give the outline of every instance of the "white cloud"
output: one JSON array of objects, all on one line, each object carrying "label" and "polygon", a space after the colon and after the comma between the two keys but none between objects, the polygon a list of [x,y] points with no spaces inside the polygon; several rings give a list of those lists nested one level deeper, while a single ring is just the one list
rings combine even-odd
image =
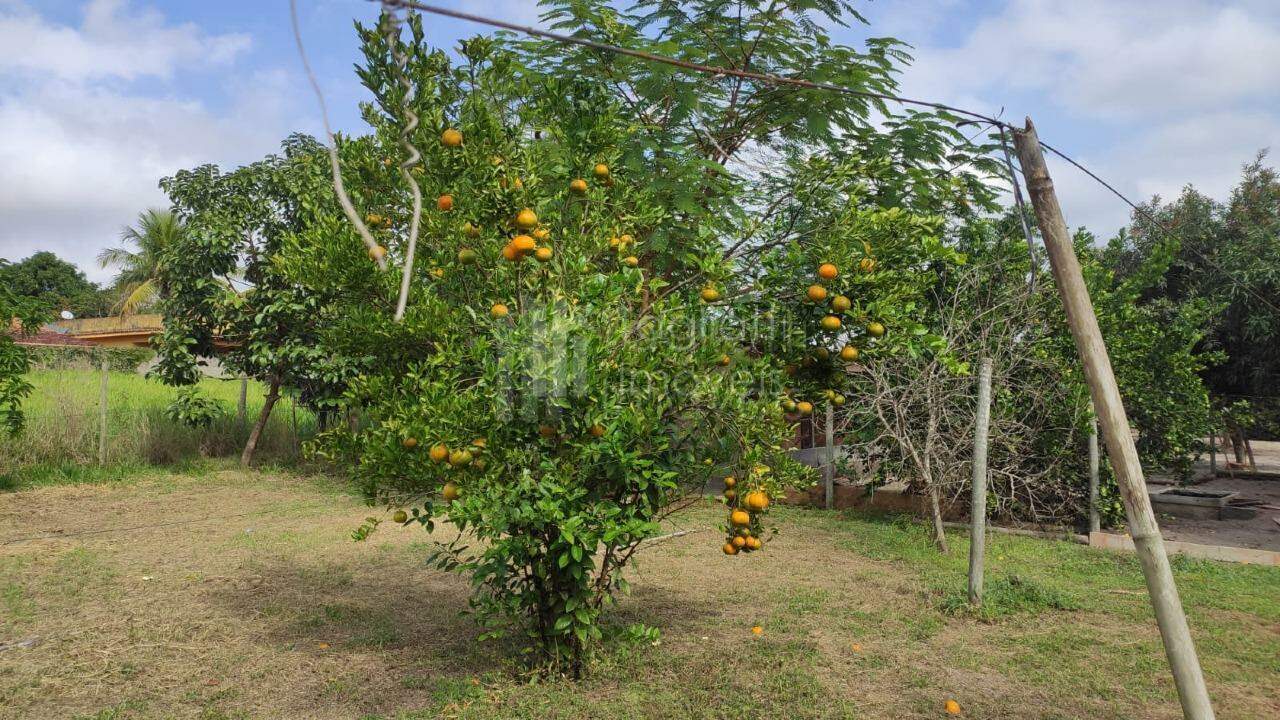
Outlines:
[{"label": "white cloud", "polygon": [[28,7],[18,4],[0,13],[0,72],[24,74],[42,79],[53,77],[66,80],[113,78],[132,80],[143,77],[171,78],[175,71],[187,66],[206,65],[225,65],[250,48],[250,37],[242,34],[207,35],[193,24],[167,25],[159,12],[143,10],[131,12],[124,0],[90,0],[86,6],[82,25],[78,28],[51,24]]},{"label": "white cloud", "polygon": [[[1041,136],[1111,181],[1137,201],[1157,193],[1170,200],[1188,184],[1222,199],[1238,179],[1240,167],[1264,147],[1280,147],[1280,100],[1275,71],[1280,65],[1280,4],[1270,0],[1169,0],[1165,2],[1115,2],[1111,0],[1011,0],[980,10],[975,2],[929,1],[926,24],[938,29],[913,51],[918,61],[903,76],[904,93],[992,113],[1007,108],[1005,118],[1018,123],[1027,112],[1037,119]],[[1130,212],[1122,202],[1066,164],[1049,160],[1070,225],[1088,225],[1104,239],[1127,221]],[[902,6],[886,10],[886,25],[903,27],[898,36],[911,40],[909,17],[915,9]]]},{"label": "white cloud", "polygon": [[[170,25],[154,11],[134,11],[115,0],[97,0],[88,4],[81,27],[55,26],[23,6],[9,12],[0,4],[0,123],[0,235],[0,257],[16,260],[45,248],[79,265],[93,280],[104,281],[112,276],[93,262],[98,251],[115,242],[121,228],[145,208],[167,203],[156,182],[178,169],[208,162],[234,164],[252,160],[278,147],[278,143],[295,125],[292,108],[301,107],[296,83],[282,73],[231,73],[212,87],[227,97],[216,111],[199,98],[184,94],[188,83],[164,83],[173,90],[133,91],[129,80],[142,77],[183,79],[208,59],[230,65],[249,43],[239,35],[210,36],[191,24]],[[25,28],[29,36],[22,48],[7,44],[6,34]],[[30,82],[30,72],[44,73],[41,82]],[[38,50],[28,58],[17,57],[33,48]]]}]

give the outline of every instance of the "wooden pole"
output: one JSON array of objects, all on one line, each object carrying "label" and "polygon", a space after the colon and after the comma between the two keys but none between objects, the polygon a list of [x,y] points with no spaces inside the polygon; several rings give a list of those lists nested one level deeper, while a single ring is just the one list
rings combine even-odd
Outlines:
[{"label": "wooden pole", "polygon": [[1089,533],[1100,532],[1100,517],[1098,505],[1099,499],[1100,461],[1097,420],[1095,416],[1091,421],[1088,443],[1089,502]]},{"label": "wooden pole", "polygon": [[1216,429],[1211,427],[1209,436],[1210,466],[1210,480],[1215,479],[1217,475],[1217,434]]},{"label": "wooden pole", "polygon": [[1034,126],[1028,117],[1025,130],[1013,132],[1022,170],[1048,253],[1053,274],[1084,371],[1113,470],[1126,511],[1129,529],[1142,567],[1154,612],[1186,720],[1212,720],[1214,715],[1201,668],[1168,561],[1164,543],[1150,503],[1141,466],[1114,374],[1069,232],[1050,177]]},{"label": "wooden pole", "polygon": [[239,425],[243,428],[247,423],[247,404],[248,382],[247,375],[242,374],[240,378],[240,385],[237,408],[237,416]]},{"label": "wooden pole", "polygon": [[969,602],[976,606],[981,605],[983,595],[986,511],[987,456],[989,433],[992,372],[992,362],[990,358],[982,358],[978,381],[978,393],[975,422],[971,488],[969,575]]},{"label": "wooden pole", "polygon": [[99,406],[99,426],[98,461],[100,466],[105,466],[107,461],[108,408],[108,394],[109,364],[108,359],[104,356],[101,361],[101,372]]},{"label": "wooden pole", "polygon": [[834,509],[834,453],[833,432],[834,422],[833,418],[834,412],[832,402],[828,401],[826,405],[825,421],[825,446],[824,469],[825,503],[826,510]]}]

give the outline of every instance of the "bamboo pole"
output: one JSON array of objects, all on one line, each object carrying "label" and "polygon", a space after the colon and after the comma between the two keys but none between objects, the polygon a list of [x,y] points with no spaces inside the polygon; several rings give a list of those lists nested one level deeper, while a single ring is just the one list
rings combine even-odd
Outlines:
[{"label": "bamboo pole", "polygon": [[1098,505],[1099,499],[1100,461],[1097,420],[1095,416],[1091,421],[1088,443],[1089,502],[1089,529],[1091,533],[1100,531],[1100,517]]},{"label": "bamboo pole", "polygon": [[982,358],[978,381],[978,393],[975,422],[971,488],[969,573],[968,582],[969,603],[980,607],[983,595],[986,511],[987,457],[989,434],[992,372],[992,362],[990,358]]},{"label": "bamboo pole", "polygon": [[105,466],[107,461],[108,408],[109,362],[105,355],[100,362],[101,371],[99,405],[99,427],[98,462],[99,466]]},{"label": "bamboo pole", "polygon": [[1109,358],[1069,232],[1064,219],[1033,123],[1028,117],[1025,130],[1013,132],[1027,187],[1049,256],[1051,268],[1086,377],[1111,464],[1126,511],[1131,536],[1143,570],[1154,611],[1186,720],[1212,720],[1214,715],[1201,668],[1169,564],[1162,537],[1151,506],[1141,466]]},{"label": "bamboo pole", "polygon": [[833,403],[829,401],[826,404],[825,423],[825,446],[824,471],[825,508],[829,510],[834,507],[834,447],[833,438],[834,416]]}]

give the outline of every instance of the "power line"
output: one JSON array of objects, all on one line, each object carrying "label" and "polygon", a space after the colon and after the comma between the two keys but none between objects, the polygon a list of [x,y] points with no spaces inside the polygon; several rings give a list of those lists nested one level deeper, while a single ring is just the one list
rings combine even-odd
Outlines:
[{"label": "power line", "polygon": [[[770,84],[836,92],[853,96],[924,107],[970,117],[1001,129],[1019,130],[1010,124],[989,115],[951,105],[803,79],[702,64],[532,27],[410,0],[371,0],[389,8],[411,9],[498,28],[564,43],[677,67],[715,76],[729,76],[755,80]],[[1109,191],[1169,236],[1174,235],[1171,230],[1108,182],[1079,162],[1047,143],[1040,142],[1041,147],[1069,163]],[[1202,261],[1224,275],[1230,283],[1252,295],[1273,310],[1280,312],[1280,308],[1256,291],[1240,284],[1221,267],[1193,247],[1189,247]],[[1017,202],[1017,181],[1014,177],[1015,197]]]},{"label": "power line", "polygon": [[999,127],[1008,127],[1007,123],[988,115],[942,103],[933,102],[803,79],[701,64],[670,57],[572,36],[422,3],[412,0],[370,0],[386,6],[415,10],[504,29],[528,35],[672,66],[716,76],[729,76],[755,80],[769,84],[830,91],[856,96],[930,108],[971,117]]}]

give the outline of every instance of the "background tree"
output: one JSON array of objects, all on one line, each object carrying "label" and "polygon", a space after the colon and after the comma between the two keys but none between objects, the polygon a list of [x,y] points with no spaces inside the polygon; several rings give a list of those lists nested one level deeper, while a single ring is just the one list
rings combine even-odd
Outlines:
[{"label": "background tree", "polygon": [[54,312],[68,310],[78,317],[94,317],[104,315],[109,307],[109,303],[98,286],[86,279],[83,273],[73,264],[48,251],[39,251],[17,263],[0,265],[0,284],[16,296],[33,300]]},{"label": "background tree", "polygon": [[168,248],[179,244],[184,230],[180,218],[173,211],[162,209],[149,209],[139,214],[136,224],[122,229],[120,246],[103,250],[96,258],[103,269],[113,267],[120,269],[110,290],[117,298],[113,310],[125,315],[152,308],[158,300],[158,281],[161,259]]},{"label": "background tree", "polygon": [[347,379],[359,369],[359,361],[349,361],[318,345],[321,326],[330,320],[324,309],[341,285],[305,286],[295,283],[283,271],[282,258],[299,251],[293,244],[300,228],[320,225],[336,233],[339,224],[329,210],[334,206],[324,150],[314,139],[296,134],[285,141],[282,153],[226,173],[209,164],[162,180],[186,231],[172,234],[160,250],[158,284],[166,327],[156,341],[159,357],[155,372],[170,385],[191,385],[199,380],[199,358],[213,356],[215,335],[224,340],[220,360],[228,370],[259,380],[267,387],[266,401],[246,441],[241,460],[247,467],[282,389],[298,390],[299,400],[326,418],[334,412]]},{"label": "background tree", "polygon": [[[8,283],[0,281],[0,318],[6,323],[0,335],[0,428],[16,436],[24,427],[24,416],[21,409],[22,400],[31,393],[33,386],[23,378],[29,368],[29,358],[23,347],[16,344],[15,337],[34,332],[48,319],[48,308],[37,299],[18,294]],[[0,260],[0,274],[4,274],[12,268],[6,261]]]},{"label": "background tree", "polygon": [[[1218,409],[1244,409],[1224,414],[1238,458],[1242,460],[1245,430],[1271,435],[1280,431],[1280,360],[1272,350],[1280,341],[1280,235],[1280,179],[1273,168],[1267,167],[1262,153],[1243,168],[1242,178],[1226,202],[1218,202],[1188,186],[1174,203],[1164,204],[1157,198],[1143,208],[1159,221],[1159,227],[1137,214],[1131,227],[1115,243],[1110,254],[1122,277],[1154,256],[1168,255],[1167,269],[1148,288],[1143,299],[1178,303],[1200,300],[1216,308],[1206,320],[1205,349],[1222,352],[1221,360],[1202,372]],[[1254,419],[1249,423],[1241,423],[1242,416]]]}]

